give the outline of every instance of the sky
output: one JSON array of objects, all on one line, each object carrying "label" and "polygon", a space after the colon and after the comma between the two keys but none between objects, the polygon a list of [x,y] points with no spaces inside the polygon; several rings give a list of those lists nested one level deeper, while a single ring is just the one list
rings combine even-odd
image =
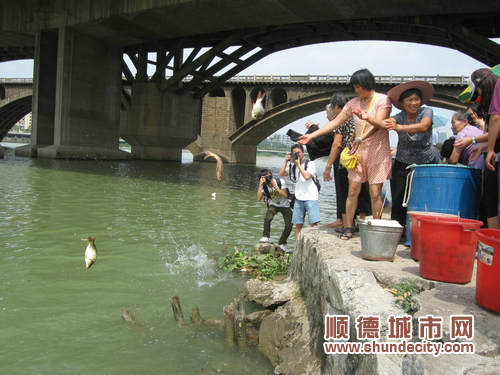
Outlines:
[{"label": "sky", "polygon": [[[344,75],[351,74],[360,69],[367,68],[375,75],[404,75],[411,76],[415,75],[428,76],[442,75],[447,76],[469,76],[475,69],[488,67],[478,61],[456,50],[440,47],[414,43],[378,41],[348,41],[317,44],[285,50],[270,55],[241,72],[240,75],[286,75],[290,74],[305,75],[309,74],[318,75]],[[17,61],[0,63],[0,77],[11,78],[25,78],[33,76],[33,60],[21,60]],[[326,122],[326,116],[324,111],[300,119],[279,130],[278,133],[284,134],[291,128],[296,131],[303,133],[308,119],[323,126]],[[390,131],[391,146],[397,142],[397,133]],[[437,109],[442,114],[450,118],[453,112],[443,109]],[[446,130],[451,136],[451,129],[447,125]],[[445,130],[440,127],[437,131],[441,132]],[[493,41],[500,43],[500,38]]]}]

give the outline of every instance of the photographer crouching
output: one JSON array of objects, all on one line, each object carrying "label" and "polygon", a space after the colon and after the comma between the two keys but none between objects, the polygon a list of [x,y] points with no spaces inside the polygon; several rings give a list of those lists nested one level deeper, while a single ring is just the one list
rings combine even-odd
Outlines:
[{"label": "photographer crouching", "polygon": [[[306,211],[308,216],[308,220],[311,227],[316,226],[320,221],[320,211],[318,199],[320,186],[316,176],[316,170],[314,161],[309,161],[304,158],[304,148],[301,144],[296,144],[291,147],[291,152],[286,155],[285,160],[279,172],[280,177],[289,176],[291,181],[296,183],[295,190],[295,201],[292,219],[292,224],[295,224],[295,239],[297,240],[299,233],[304,225]],[[290,161],[289,171],[286,170],[287,165]]]},{"label": "photographer crouching", "polygon": [[259,242],[268,243],[270,238],[271,222],[276,214],[276,213],[280,212],[284,219],[285,227],[279,240],[278,245],[283,251],[287,252],[286,243],[292,229],[292,210],[291,210],[288,198],[289,191],[284,180],[280,178],[277,180],[273,179],[272,173],[267,169],[262,169],[259,174],[259,181],[260,181],[257,193],[257,200],[261,201],[264,197],[264,201],[268,204],[268,209],[264,221],[264,227],[263,236]]}]

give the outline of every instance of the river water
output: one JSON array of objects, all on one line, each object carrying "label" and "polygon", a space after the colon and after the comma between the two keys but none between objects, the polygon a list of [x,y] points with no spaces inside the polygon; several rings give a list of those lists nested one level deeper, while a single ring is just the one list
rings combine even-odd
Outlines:
[{"label": "river water", "polygon": [[[254,347],[244,351],[224,345],[224,331],[216,328],[196,328],[189,320],[191,308],[198,306],[203,318],[222,318],[222,308],[239,295],[245,279],[218,269],[211,259],[211,253],[222,251],[223,235],[229,247],[251,248],[261,238],[265,204],[256,200],[257,172],[265,166],[277,174],[283,158],[258,158],[257,165],[225,165],[222,183],[215,178],[215,163],[193,162],[190,154],[183,154],[183,163],[147,161],[95,161],[36,159],[15,157],[13,149],[5,149],[5,158],[0,160],[0,338],[0,370],[5,374],[273,374],[273,368],[267,358]],[[332,182],[323,184],[320,197],[323,224],[335,220],[334,188]],[[180,330],[173,317],[170,299],[174,294],[180,297],[188,326]],[[95,237],[98,254],[97,262],[89,269],[85,269],[84,254],[88,236]],[[122,320],[120,310],[127,306],[143,325],[135,330]],[[279,215],[272,224],[272,239],[277,241],[284,226]],[[316,161],[320,172],[324,170],[324,161]],[[247,312],[258,307],[247,303]],[[288,245],[293,248],[293,231]]]}]

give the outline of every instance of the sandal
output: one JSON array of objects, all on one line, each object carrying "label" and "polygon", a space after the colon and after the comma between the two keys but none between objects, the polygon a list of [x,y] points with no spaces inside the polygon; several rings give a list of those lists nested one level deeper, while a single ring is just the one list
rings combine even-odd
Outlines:
[{"label": "sandal", "polygon": [[343,226],[339,228],[335,228],[335,232],[338,233],[343,234],[345,233],[345,229]]},{"label": "sandal", "polygon": [[350,240],[353,236],[354,238],[354,232],[355,228],[353,227],[346,227],[345,230],[344,234],[340,235],[340,239],[343,240]]}]

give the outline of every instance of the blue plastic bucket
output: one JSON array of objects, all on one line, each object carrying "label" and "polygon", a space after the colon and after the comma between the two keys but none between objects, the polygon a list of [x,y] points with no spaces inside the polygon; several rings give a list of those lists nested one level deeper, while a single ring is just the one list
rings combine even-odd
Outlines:
[{"label": "blue plastic bucket", "polygon": [[[432,164],[412,166],[407,182],[407,194],[405,202],[407,202],[407,211],[429,212],[454,215],[458,215],[462,218],[477,220],[481,190],[481,182],[482,170],[478,168],[458,165]],[[407,245],[410,245],[410,233],[407,229]],[[407,215],[407,224],[410,218]]]}]

